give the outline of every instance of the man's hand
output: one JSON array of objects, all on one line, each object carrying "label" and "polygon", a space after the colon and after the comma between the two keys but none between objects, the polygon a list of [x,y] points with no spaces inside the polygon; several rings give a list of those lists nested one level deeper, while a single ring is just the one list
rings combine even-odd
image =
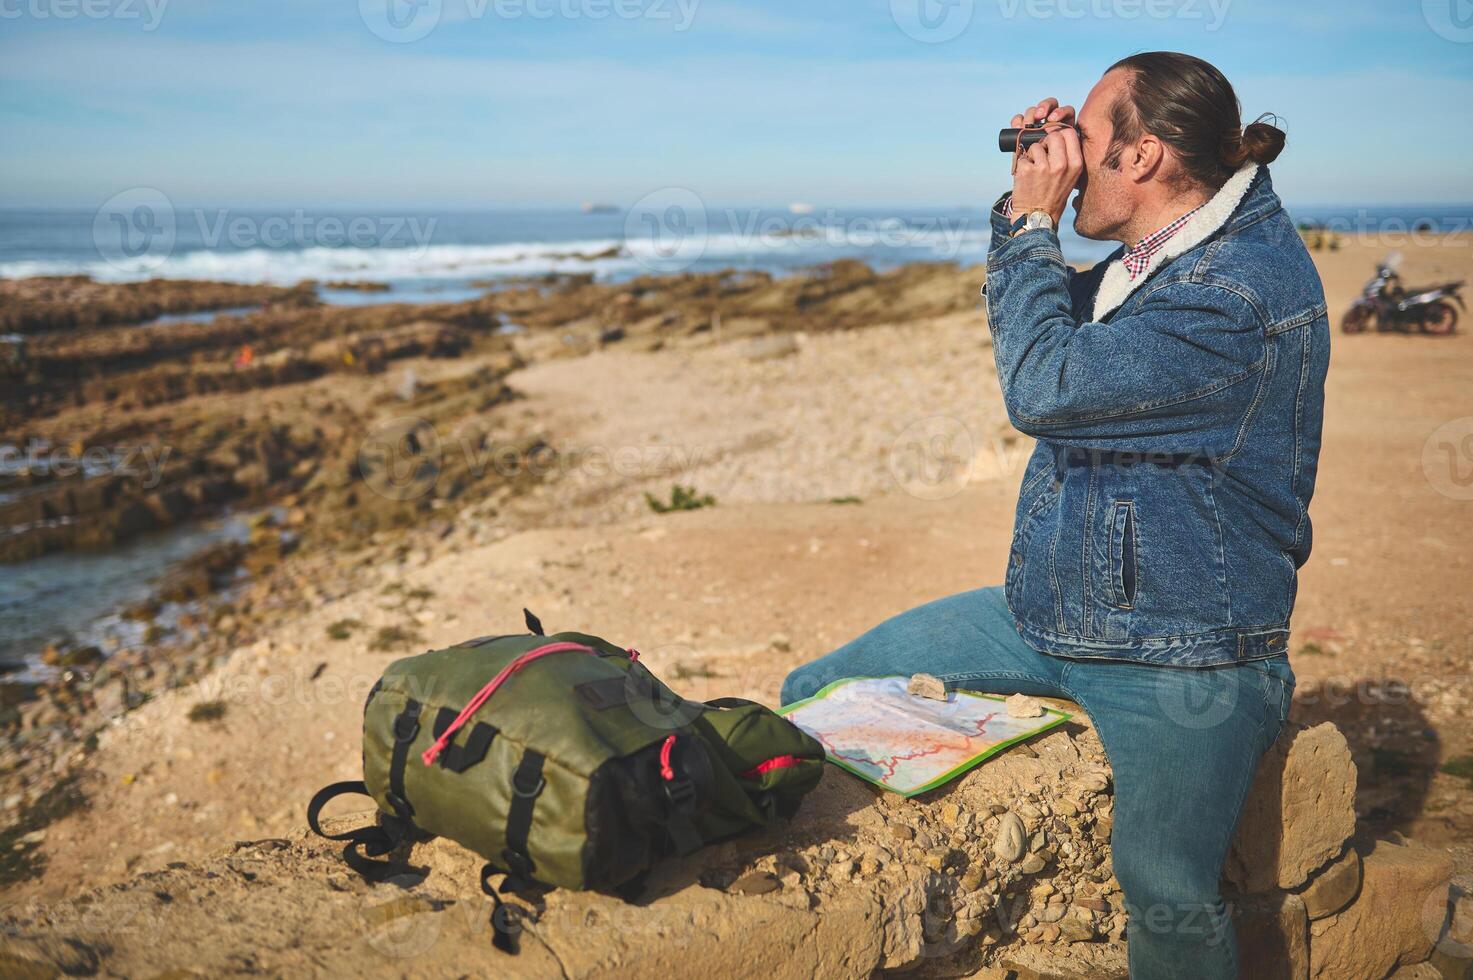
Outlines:
[{"label": "man's hand", "polygon": [[1055,98],[1048,98],[1012,118],[1013,128],[1021,128],[1032,122],[1065,123],[1067,127],[1059,127],[1020,155],[1014,178],[1012,213],[1018,216],[1037,209],[1051,214],[1056,229],[1060,226],[1070,193],[1075,189],[1083,169],[1082,151],[1074,125],[1075,111],[1072,106],[1060,106]]},{"label": "man's hand", "polygon": [[1021,128],[1030,123],[1038,121],[1067,123],[1071,126],[1075,124],[1075,109],[1071,105],[1060,106],[1056,98],[1049,97],[1012,118],[1011,128]]}]

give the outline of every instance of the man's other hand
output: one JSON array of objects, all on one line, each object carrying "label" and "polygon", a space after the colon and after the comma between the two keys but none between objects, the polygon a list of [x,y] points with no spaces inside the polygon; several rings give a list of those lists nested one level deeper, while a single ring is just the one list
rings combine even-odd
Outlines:
[{"label": "man's other hand", "polygon": [[1070,195],[1076,188],[1083,170],[1083,156],[1077,130],[1073,128],[1075,110],[1069,106],[1058,107],[1056,100],[1050,98],[1012,118],[1016,129],[1029,122],[1039,120],[1069,124],[1054,129],[1041,141],[1034,144],[1019,156],[1014,179],[1012,199],[1012,213],[1017,216],[1036,210],[1048,212],[1058,230]]},{"label": "man's other hand", "polygon": [[1012,117],[1011,128],[1021,128],[1030,123],[1038,121],[1067,123],[1071,126],[1075,124],[1075,107],[1067,105],[1060,106],[1057,99],[1050,97]]}]

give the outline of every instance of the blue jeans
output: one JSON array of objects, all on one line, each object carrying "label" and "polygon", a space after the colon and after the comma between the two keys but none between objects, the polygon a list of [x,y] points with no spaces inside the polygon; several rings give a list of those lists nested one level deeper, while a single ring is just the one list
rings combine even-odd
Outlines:
[{"label": "blue jeans", "polygon": [[1277,738],[1289,710],[1294,681],[1286,656],[1221,667],[1169,667],[1121,661],[1067,659],[1035,651],[1021,640],[1000,588],[987,588],[943,598],[896,616],[835,651],[790,673],[782,687],[783,704],[813,695],[826,684],[844,677],[931,673],[952,688],[1066,698],[1080,705],[1096,728],[1114,773],[1115,807],[1112,837],[1113,869],[1123,891],[1128,915],[1127,940],[1131,976],[1136,979],[1237,977],[1236,938],[1219,887],[1221,869],[1261,755]]}]

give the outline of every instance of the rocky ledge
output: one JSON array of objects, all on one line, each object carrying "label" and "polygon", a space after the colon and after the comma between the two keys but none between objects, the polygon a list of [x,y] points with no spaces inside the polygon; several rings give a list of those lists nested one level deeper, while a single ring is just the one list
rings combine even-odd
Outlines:
[{"label": "rocky ledge", "polygon": [[[1100,743],[1088,725],[1070,725],[992,760],[945,789],[910,800],[882,793],[833,768],[790,825],[723,844],[660,868],[634,904],[605,895],[554,891],[539,903],[514,968],[523,977],[685,976],[862,977],[884,969],[929,976],[1124,978],[1128,932],[1122,897],[1111,870],[1112,780]],[[512,962],[490,945],[489,902],[479,891],[479,858],[443,839],[422,844],[381,872],[362,877],[341,861],[335,845],[300,833],[288,839],[245,842],[207,864],[180,863],[71,900],[6,910],[0,967],[33,975],[214,975],[246,969],[263,973],[404,971],[414,975],[504,975]],[[1454,930],[1470,925],[1469,899],[1450,891],[1452,864],[1444,854],[1400,840],[1362,841],[1353,837],[1355,769],[1344,739],[1332,724],[1289,730],[1262,766],[1228,868],[1229,895],[1242,943],[1243,975],[1257,978],[1434,977],[1428,958],[1456,967]],[[361,816],[337,818],[329,829],[362,824]]]}]

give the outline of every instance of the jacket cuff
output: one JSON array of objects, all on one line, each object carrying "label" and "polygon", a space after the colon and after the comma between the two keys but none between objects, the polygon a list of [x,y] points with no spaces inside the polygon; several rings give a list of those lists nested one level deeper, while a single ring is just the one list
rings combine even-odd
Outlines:
[{"label": "jacket cuff", "polygon": [[995,224],[992,248],[988,256],[987,263],[990,274],[1028,258],[1045,257],[1064,264],[1060,242],[1056,232],[1045,228],[1036,228],[1011,237],[1009,228],[998,231]]},{"label": "jacket cuff", "polygon": [[995,250],[1001,243],[1007,239],[1011,229],[1011,215],[1003,213],[1005,205],[1010,208],[1012,193],[1007,191],[995,203],[990,212],[990,220],[992,235],[991,250]]}]

